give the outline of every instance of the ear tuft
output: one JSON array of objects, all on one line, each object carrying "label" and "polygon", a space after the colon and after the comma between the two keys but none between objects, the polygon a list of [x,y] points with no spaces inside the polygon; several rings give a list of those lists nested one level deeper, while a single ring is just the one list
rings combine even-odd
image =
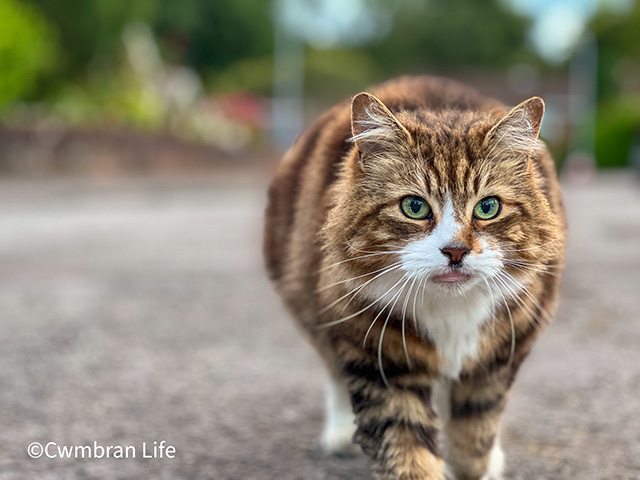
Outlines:
[{"label": "ear tuft", "polygon": [[539,145],[538,137],[545,108],[544,101],[538,97],[534,97],[521,103],[506,114],[490,131],[487,135],[486,140],[489,144],[502,144],[514,150],[530,153],[534,151]]},{"label": "ear tuft", "polygon": [[406,129],[380,100],[368,93],[363,92],[353,97],[351,108],[351,117],[352,139],[361,153],[376,155],[388,150],[400,141],[410,141],[410,134]]}]

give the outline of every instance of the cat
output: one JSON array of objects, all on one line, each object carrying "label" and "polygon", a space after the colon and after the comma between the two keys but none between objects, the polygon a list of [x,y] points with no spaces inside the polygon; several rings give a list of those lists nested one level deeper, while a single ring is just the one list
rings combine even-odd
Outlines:
[{"label": "cat", "polygon": [[271,184],[265,223],[264,252],[268,273],[277,290],[328,368],[327,409],[322,444],[329,453],[349,447],[352,440],[362,448],[377,479],[501,479],[504,461],[498,438],[501,416],[517,371],[540,333],[555,311],[564,258],[566,228],[561,196],[552,157],[538,136],[544,110],[542,98],[534,97],[509,110],[504,105],[452,80],[424,76],[395,78],[340,103],[319,118],[286,153]]}]

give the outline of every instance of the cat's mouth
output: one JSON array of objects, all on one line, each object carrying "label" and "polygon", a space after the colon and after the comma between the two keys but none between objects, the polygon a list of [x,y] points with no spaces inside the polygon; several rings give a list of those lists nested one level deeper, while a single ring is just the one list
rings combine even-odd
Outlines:
[{"label": "cat's mouth", "polygon": [[431,277],[431,281],[438,284],[461,284],[467,282],[471,277],[471,275],[457,271],[451,271],[446,273],[442,274],[435,275]]}]

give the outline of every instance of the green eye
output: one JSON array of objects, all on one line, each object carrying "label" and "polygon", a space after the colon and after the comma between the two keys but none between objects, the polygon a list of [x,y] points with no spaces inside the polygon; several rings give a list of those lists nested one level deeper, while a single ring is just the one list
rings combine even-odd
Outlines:
[{"label": "green eye", "polygon": [[474,208],[473,213],[474,217],[481,220],[489,220],[494,218],[500,213],[501,209],[501,203],[498,198],[494,197],[486,197],[477,203]]},{"label": "green eye", "polygon": [[407,196],[402,199],[400,203],[400,207],[404,215],[415,220],[422,220],[431,217],[431,209],[428,203],[423,198],[415,196]]}]

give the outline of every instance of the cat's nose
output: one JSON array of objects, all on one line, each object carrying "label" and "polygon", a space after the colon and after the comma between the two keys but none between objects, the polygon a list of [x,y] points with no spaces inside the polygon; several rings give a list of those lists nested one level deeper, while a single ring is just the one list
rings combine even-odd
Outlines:
[{"label": "cat's nose", "polygon": [[470,251],[470,249],[465,247],[452,247],[446,246],[440,249],[441,253],[450,259],[451,264],[458,265],[462,260]]}]

